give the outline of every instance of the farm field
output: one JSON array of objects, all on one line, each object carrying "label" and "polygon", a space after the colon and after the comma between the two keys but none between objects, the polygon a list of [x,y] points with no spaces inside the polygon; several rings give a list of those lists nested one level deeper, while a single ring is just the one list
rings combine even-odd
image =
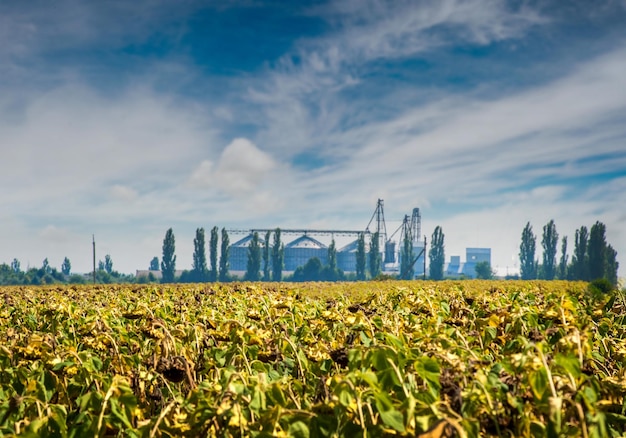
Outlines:
[{"label": "farm field", "polygon": [[584,283],[504,281],[388,282],[350,283],[244,283],[188,285],[0,287],[0,436],[63,437],[110,436],[150,437],[199,436],[311,437],[402,436],[442,437],[517,436],[624,436],[626,432],[626,303],[621,292],[603,294]]}]

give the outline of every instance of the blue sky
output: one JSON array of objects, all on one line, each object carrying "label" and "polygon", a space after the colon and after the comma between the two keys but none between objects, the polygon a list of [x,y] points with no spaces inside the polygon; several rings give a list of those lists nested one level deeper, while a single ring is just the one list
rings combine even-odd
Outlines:
[{"label": "blue sky", "polygon": [[0,165],[0,263],[18,258],[24,266],[39,266],[45,257],[57,268],[67,255],[78,273],[90,270],[91,234],[96,234],[99,259],[110,253],[115,268],[125,273],[146,268],[152,256],[160,256],[165,230],[174,227],[179,268],[190,268],[195,229],[264,227],[346,229],[365,228],[379,198],[384,198],[388,229],[394,229],[413,207],[421,208],[425,235],[441,224],[445,235],[446,257],[464,254],[466,247],[491,247],[493,263],[500,272],[515,271],[521,231],[529,220],[540,237],[542,226],[554,218],[560,236],[568,235],[571,253],[576,228],[599,220],[607,224],[607,236],[624,267],[626,250],[626,11],[626,0],[568,1],[479,0],[395,1],[356,0],[312,2],[155,0],[89,2],[62,0],[57,2],[4,0],[0,4],[0,139],[3,155]]}]

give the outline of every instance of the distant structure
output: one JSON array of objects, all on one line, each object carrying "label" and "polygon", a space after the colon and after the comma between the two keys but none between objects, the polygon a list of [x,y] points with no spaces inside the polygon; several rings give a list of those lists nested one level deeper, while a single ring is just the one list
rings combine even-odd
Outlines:
[{"label": "distant structure", "polygon": [[[424,272],[424,262],[426,255],[423,239],[421,235],[421,216],[419,208],[414,208],[411,216],[406,215],[403,224],[390,237],[387,233],[384,215],[383,200],[379,198],[375,211],[365,229],[359,230],[345,230],[285,229],[281,228],[281,236],[284,243],[284,269],[286,273],[292,272],[312,258],[317,257],[323,265],[327,263],[329,243],[334,239],[337,246],[337,267],[347,273],[356,272],[356,254],[358,237],[361,233],[365,235],[365,251],[369,252],[371,236],[377,232],[379,236],[379,246],[383,263],[383,272],[390,274],[399,274],[400,251],[405,233],[409,233],[409,237],[413,243],[415,262],[413,267],[416,277],[421,277]],[[227,231],[233,235],[244,233],[244,237],[238,240],[230,246],[229,255],[230,272],[235,275],[241,275],[247,270],[248,248],[254,232],[258,232],[259,236],[264,236],[266,232],[274,233],[274,229],[231,229]],[[264,240],[260,238],[259,243],[263,252],[264,246]]]},{"label": "distant structure", "polygon": [[[161,280],[162,278],[162,274],[161,270],[136,270],[135,278],[141,278],[143,277],[148,278],[152,273],[153,278],[157,280]],[[176,270],[175,273],[175,277],[179,277],[183,274],[184,270]]]},{"label": "distant structure", "polygon": [[451,256],[449,264],[448,262],[444,269],[444,275],[447,277],[458,277],[462,276],[470,278],[476,278],[476,273],[475,268],[477,263],[482,262],[488,262],[491,266],[491,248],[466,248],[466,261],[462,263],[460,260],[460,256]]},{"label": "distant structure", "polygon": [[323,265],[327,263],[328,247],[319,241],[305,234],[291,242],[285,245],[284,260],[285,271],[294,271],[297,267],[305,265],[309,259],[317,257]]}]

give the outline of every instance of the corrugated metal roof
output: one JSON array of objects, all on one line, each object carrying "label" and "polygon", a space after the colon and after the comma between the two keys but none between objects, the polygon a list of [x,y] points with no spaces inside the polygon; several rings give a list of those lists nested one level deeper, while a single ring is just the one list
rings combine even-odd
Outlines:
[{"label": "corrugated metal roof", "polygon": [[[358,243],[358,239],[351,242],[338,250],[338,252],[355,252],[357,251]],[[368,252],[369,250],[369,241],[368,243],[366,239],[365,244],[365,251]]]},{"label": "corrugated metal roof", "polygon": [[[247,235],[247,236],[234,243],[229,246],[232,247],[247,247],[249,246],[251,241],[252,241],[253,235]],[[263,247],[266,245],[265,244],[264,240],[259,237],[259,246]]]},{"label": "corrugated metal roof", "polygon": [[315,239],[307,235],[304,235],[291,242],[286,245],[285,248],[301,248],[322,249],[326,249],[327,246]]}]

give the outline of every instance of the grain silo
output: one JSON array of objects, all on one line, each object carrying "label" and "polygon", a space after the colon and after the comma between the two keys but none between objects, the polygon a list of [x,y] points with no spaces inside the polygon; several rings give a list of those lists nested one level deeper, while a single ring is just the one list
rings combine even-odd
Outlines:
[{"label": "grain silo", "polygon": [[315,239],[305,234],[286,245],[284,255],[284,267],[285,271],[294,271],[297,267],[305,265],[308,260],[312,258],[317,257],[323,265],[327,263],[328,250],[327,246]]}]

